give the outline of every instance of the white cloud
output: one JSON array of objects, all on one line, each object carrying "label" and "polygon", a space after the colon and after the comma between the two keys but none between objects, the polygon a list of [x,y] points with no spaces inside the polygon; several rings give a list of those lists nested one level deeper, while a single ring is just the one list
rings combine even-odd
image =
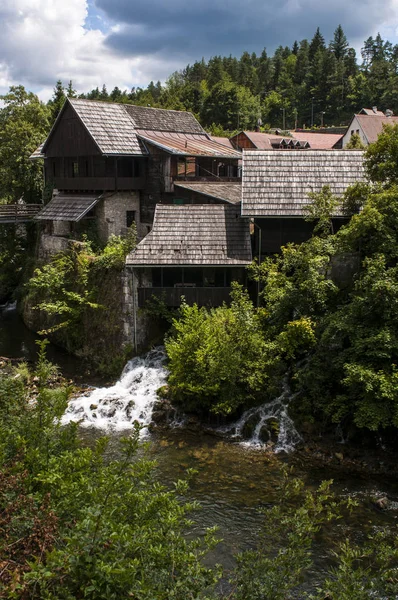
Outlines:
[{"label": "white cloud", "polygon": [[204,0],[200,4],[182,0],[41,0],[0,0],[0,93],[5,92],[10,85],[23,84],[27,89],[37,92],[44,101],[51,97],[56,82],[59,78],[66,84],[72,79],[74,87],[80,92],[86,92],[105,83],[110,91],[116,85],[123,89],[138,85],[146,86],[150,80],[162,80],[175,70],[182,68],[189,62],[216,54],[231,54],[239,56],[243,50],[260,52],[265,44],[270,54],[278,44],[291,45],[295,39],[311,38],[319,24],[327,42],[340,21],[350,42],[358,51],[368,35],[376,35],[379,30],[384,38],[397,43],[398,0],[380,0],[379,6],[372,0],[351,0],[333,0],[326,2],[315,0]]},{"label": "white cloud", "polygon": [[0,20],[2,24],[2,34],[0,38],[0,90],[4,92],[10,85],[22,84],[30,90],[36,91],[45,101],[51,96],[56,80],[60,79],[66,84],[71,78],[74,86],[79,91],[87,91],[106,83],[110,91],[116,84],[122,88],[129,88],[134,85],[146,86],[156,70],[159,75],[169,70],[164,61],[149,57],[122,57],[105,44],[106,34],[98,29],[86,29],[87,0],[2,0],[0,7]]}]

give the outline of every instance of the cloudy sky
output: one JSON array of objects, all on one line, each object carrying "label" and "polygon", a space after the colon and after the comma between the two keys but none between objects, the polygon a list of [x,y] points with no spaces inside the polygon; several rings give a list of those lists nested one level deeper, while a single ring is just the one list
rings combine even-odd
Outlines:
[{"label": "cloudy sky", "polygon": [[380,31],[383,37],[398,44],[398,0],[292,0],[0,0],[0,93],[4,93],[10,85],[22,84],[45,100],[51,97],[56,80],[61,79],[65,84],[71,79],[78,92],[88,91],[105,83],[110,91],[116,84],[123,89],[138,86],[144,87],[152,80],[165,80],[170,73],[192,62],[218,54],[239,56],[243,50],[260,52],[265,46],[270,53],[279,45],[292,45],[295,39],[311,38],[318,25],[326,40],[330,40],[337,25],[341,23],[350,42],[358,51],[366,38]]}]

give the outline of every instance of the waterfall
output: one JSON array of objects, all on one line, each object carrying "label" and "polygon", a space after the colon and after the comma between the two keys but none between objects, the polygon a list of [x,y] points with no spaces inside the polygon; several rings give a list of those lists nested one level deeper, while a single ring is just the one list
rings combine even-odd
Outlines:
[{"label": "waterfall", "polygon": [[157,399],[156,390],[166,383],[167,372],[164,366],[166,355],[163,347],[157,347],[141,357],[134,358],[128,362],[124,368],[120,378],[113,387],[103,388],[96,388],[87,395],[83,395],[71,400],[61,422],[66,424],[72,421],[79,421],[83,427],[94,427],[102,429],[112,429],[117,431],[130,429],[134,421],[138,421],[144,428],[143,433],[151,421],[152,409]]},{"label": "waterfall", "polygon": [[[287,411],[289,402],[298,394],[292,394],[286,380],[283,385],[283,390],[281,395],[272,401],[245,411],[240,419],[234,426],[234,437],[244,438],[244,431],[247,427],[248,423],[252,422],[252,431],[249,439],[242,443],[252,446],[264,446],[264,436],[271,438],[273,433],[278,435],[273,451],[277,453],[282,451],[287,452],[291,452],[302,439],[300,435],[295,428],[294,424]],[[277,426],[277,431],[271,431],[275,423]]]},{"label": "waterfall", "polygon": [[17,306],[17,302],[15,300],[14,302],[10,302],[3,305],[0,305],[0,312],[5,314],[6,313],[13,312],[15,311]]}]

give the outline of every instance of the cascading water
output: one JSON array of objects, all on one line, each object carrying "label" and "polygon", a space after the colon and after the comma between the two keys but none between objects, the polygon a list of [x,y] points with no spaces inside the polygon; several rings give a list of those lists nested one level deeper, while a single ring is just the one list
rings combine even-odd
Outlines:
[{"label": "cascading water", "polygon": [[0,305],[0,312],[5,314],[10,312],[14,312],[15,311],[17,306],[17,302],[15,301],[13,302],[7,303],[3,305]]},{"label": "cascading water", "polygon": [[251,446],[264,446],[264,441],[263,434],[265,430],[267,436],[271,437],[271,430],[273,423],[277,422],[278,429],[276,445],[272,448],[274,452],[292,452],[302,439],[300,435],[295,428],[293,421],[289,416],[287,410],[289,402],[297,395],[292,394],[286,380],[283,386],[282,394],[277,398],[270,402],[246,411],[234,426],[235,432],[233,436],[243,438],[244,429],[248,422],[254,422],[251,438],[244,443]]},{"label": "cascading water", "polygon": [[72,421],[79,421],[82,426],[106,429],[123,430],[132,428],[132,424],[137,421],[144,427],[143,433],[151,421],[152,409],[157,399],[156,390],[166,383],[167,371],[164,366],[166,355],[163,347],[157,347],[141,357],[137,357],[129,361],[126,365],[119,380],[114,386],[107,388],[96,388],[87,395],[71,400],[61,423],[66,424]]}]

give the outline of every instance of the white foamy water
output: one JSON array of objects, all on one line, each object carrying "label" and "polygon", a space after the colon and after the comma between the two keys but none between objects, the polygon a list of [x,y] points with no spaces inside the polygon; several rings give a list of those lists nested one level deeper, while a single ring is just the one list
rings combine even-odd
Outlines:
[{"label": "white foamy water", "polygon": [[287,410],[289,402],[295,397],[291,392],[287,382],[284,382],[283,391],[279,397],[268,403],[263,404],[259,407],[255,407],[246,411],[235,425],[235,437],[242,437],[244,427],[248,420],[257,416],[258,421],[255,425],[251,439],[241,443],[251,446],[264,446],[264,442],[261,439],[261,431],[264,427],[269,430],[269,423],[270,419],[278,421],[279,429],[277,441],[273,449],[275,453],[283,452],[292,452],[295,448],[302,440],[300,435],[295,428],[293,421],[289,416]]},{"label": "white foamy water", "polygon": [[3,313],[13,312],[15,311],[17,306],[17,302],[15,300],[14,302],[5,304],[6,305],[0,305],[0,311]]},{"label": "white foamy water", "polygon": [[157,347],[141,357],[137,357],[129,361],[124,368],[120,378],[114,386],[106,388],[96,388],[88,394],[71,400],[62,420],[63,425],[78,420],[83,427],[94,427],[102,429],[112,429],[116,431],[131,429],[135,420],[144,427],[143,434],[151,419],[153,407],[157,399],[156,390],[166,383],[167,371],[164,366],[166,355],[163,347]]}]

